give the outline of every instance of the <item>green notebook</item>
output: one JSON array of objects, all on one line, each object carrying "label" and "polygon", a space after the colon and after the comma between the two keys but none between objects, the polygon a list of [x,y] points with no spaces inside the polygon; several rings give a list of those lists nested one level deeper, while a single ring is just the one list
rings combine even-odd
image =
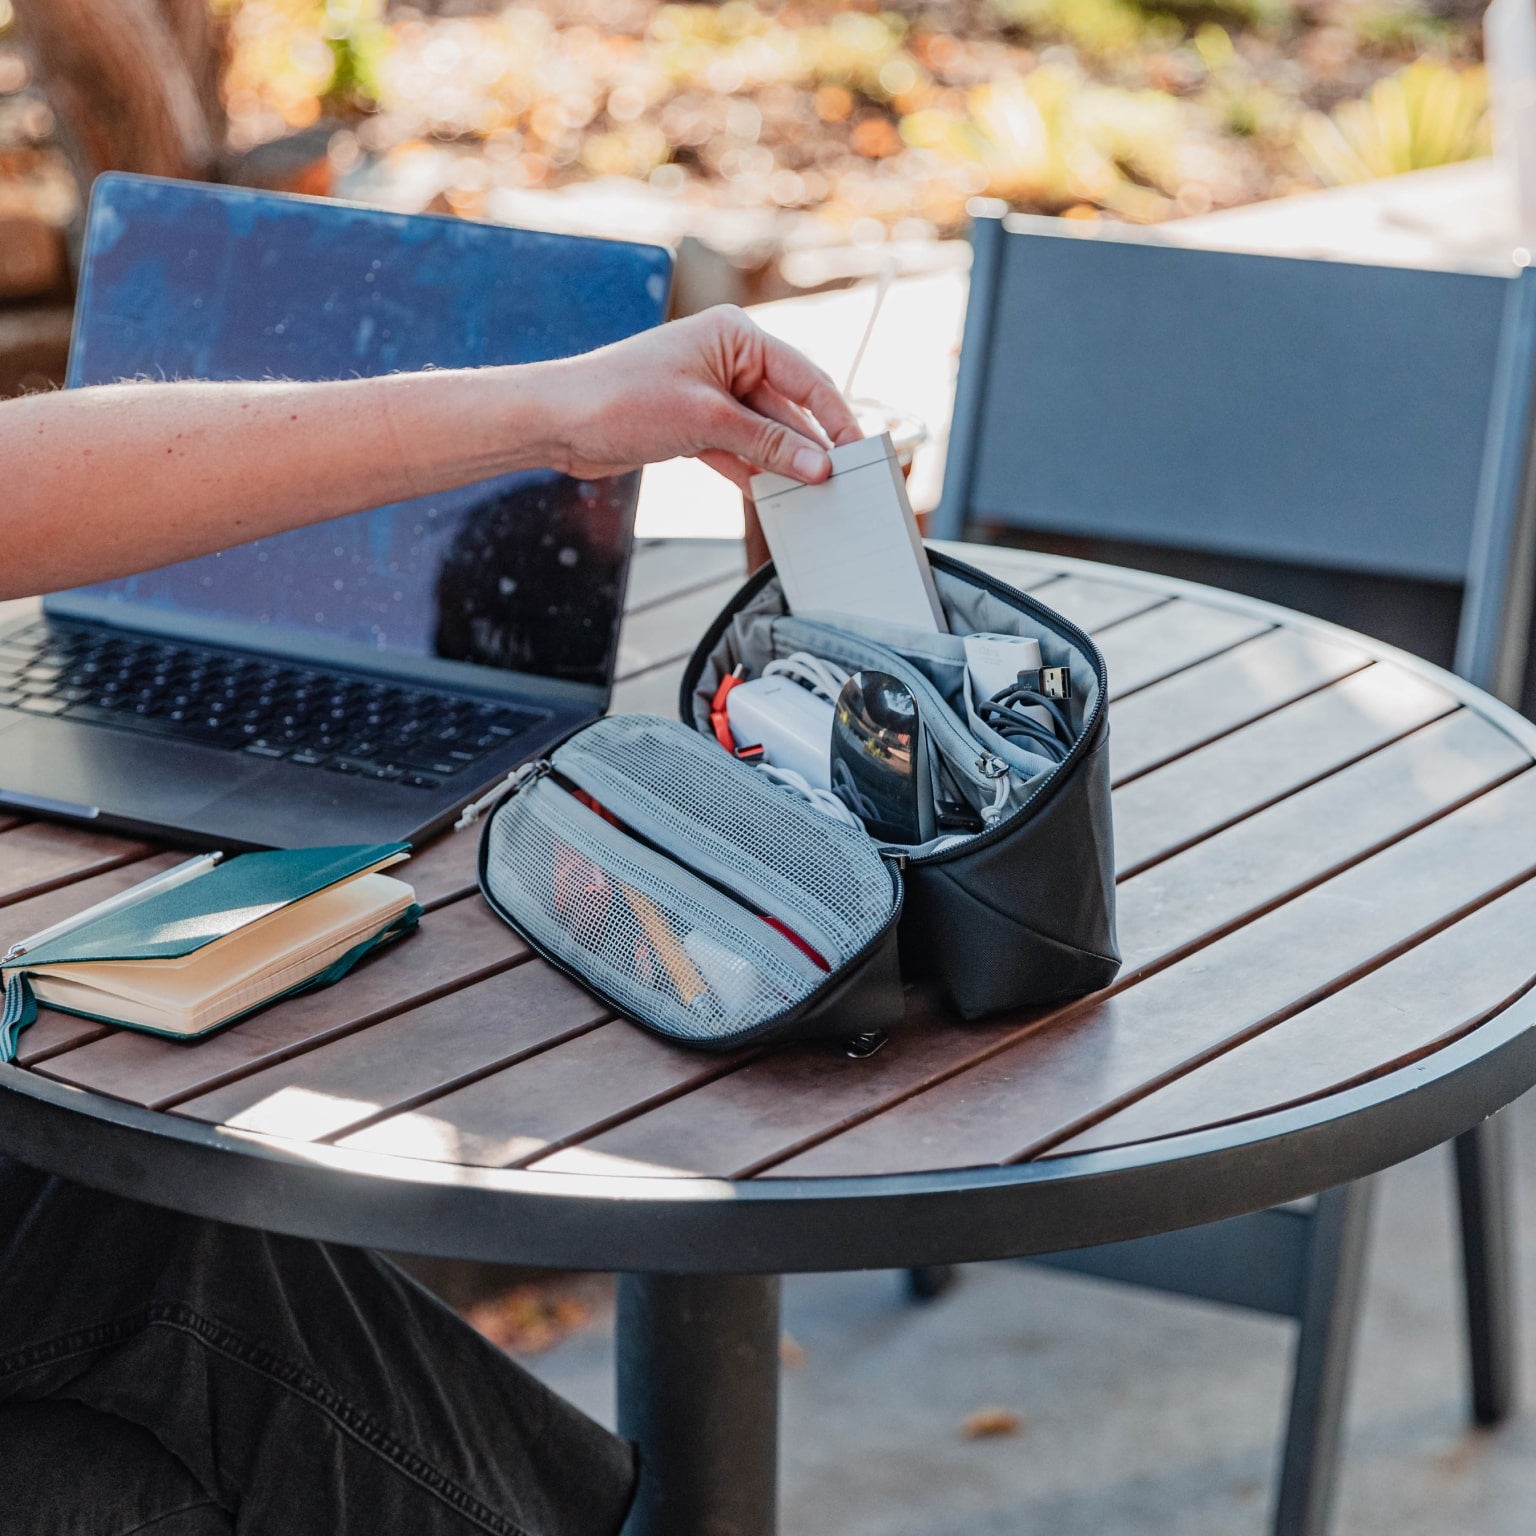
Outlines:
[{"label": "green notebook", "polygon": [[18,1035],[35,1018],[38,1003],[103,1021],[179,1038],[196,1038],[282,997],[335,982],[372,949],[414,928],[421,914],[410,886],[380,872],[409,857],[409,844],[385,844],[251,853],[218,863],[216,855],[180,866],[10,949],[0,962],[6,997],[0,1016],[0,1061],[14,1060]]}]

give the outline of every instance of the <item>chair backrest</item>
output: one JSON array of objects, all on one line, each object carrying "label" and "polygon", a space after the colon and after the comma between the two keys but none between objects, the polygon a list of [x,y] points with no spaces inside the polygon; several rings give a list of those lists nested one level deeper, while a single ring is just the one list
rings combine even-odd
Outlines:
[{"label": "chair backrest", "polygon": [[1133,230],[1085,235],[1059,220],[978,217],[973,271],[943,498],[931,531],[952,538],[981,522],[1381,575],[1465,584],[1457,669],[1508,697],[1519,687],[1511,628],[1529,617],[1529,580],[1516,580],[1511,558],[1530,535],[1528,480],[1532,372],[1536,364],[1536,276],[1437,271],[1193,249]]}]

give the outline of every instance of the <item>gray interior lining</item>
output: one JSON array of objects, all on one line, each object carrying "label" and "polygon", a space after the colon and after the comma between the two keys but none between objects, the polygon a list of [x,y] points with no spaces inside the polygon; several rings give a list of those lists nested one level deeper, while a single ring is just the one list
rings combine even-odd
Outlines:
[{"label": "gray interior lining", "polygon": [[[1070,667],[1075,692],[1068,711],[1075,731],[1080,731],[1099,703],[1099,685],[1095,669],[1083,651],[1030,614],[954,574],[935,568],[933,574],[951,633],[942,636],[899,625],[841,615],[816,614],[803,617],[824,620],[896,651],[930,679],[952,710],[955,727],[983,749],[1010,764],[1009,793],[1002,814],[1012,814],[1050,774],[1055,764],[1030,773],[1033,761],[977,718],[967,688],[962,635],[977,633],[1003,633],[1030,637],[1039,641],[1045,665]],[[780,586],[774,577],[733,618],[706,660],[693,694],[692,706],[695,728],[712,736],[709,708],[722,676],[743,663],[749,676],[759,675],[768,662],[794,650],[775,622],[787,615]],[[915,855],[958,842],[952,834],[906,850]]]}]

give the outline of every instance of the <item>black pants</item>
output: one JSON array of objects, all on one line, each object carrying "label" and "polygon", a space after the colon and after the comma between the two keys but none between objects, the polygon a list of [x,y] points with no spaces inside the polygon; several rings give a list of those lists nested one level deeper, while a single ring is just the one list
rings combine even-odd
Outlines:
[{"label": "black pants", "polygon": [[[373,1254],[180,1216],[74,1186],[0,1159],[0,1536],[268,1536],[469,1536],[612,1536],[623,1520],[635,1478],[631,1450],[517,1367],[409,1278]],[[58,1446],[73,1439],[79,1456],[59,1457]]]}]

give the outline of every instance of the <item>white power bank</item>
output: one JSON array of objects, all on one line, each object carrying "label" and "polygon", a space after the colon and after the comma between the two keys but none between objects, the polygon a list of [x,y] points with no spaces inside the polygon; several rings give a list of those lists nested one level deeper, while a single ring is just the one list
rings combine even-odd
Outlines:
[{"label": "white power bank", "polygon": [[770,766],[794,770],[815,787],[830,789],[830,749],[834,706],[787,677],[772,676],[744,682],[726,694],[726,708],[731,733],[738,749],[762,746],[764,759]]},{"label": "white power bank", "polygon": [[791,613],[831,612],[899,623],[942,634],[948,627],[889,434],[831,448],[832,477],[817,485],[806,485],[777,474],[761,473],[751,478],[752,498]]}]

